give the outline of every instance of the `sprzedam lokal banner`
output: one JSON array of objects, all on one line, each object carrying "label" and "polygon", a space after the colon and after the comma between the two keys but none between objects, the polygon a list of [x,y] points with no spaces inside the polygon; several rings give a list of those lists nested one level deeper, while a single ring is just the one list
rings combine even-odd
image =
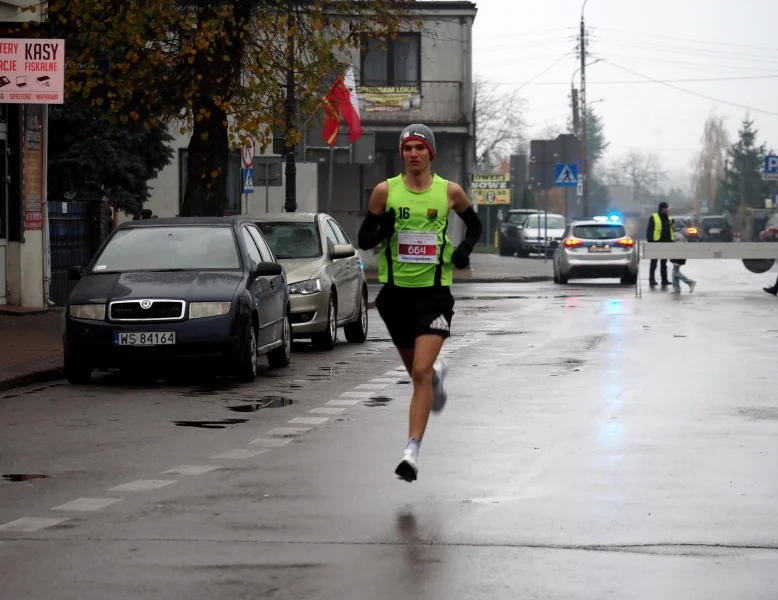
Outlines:
[{"label": "sprzedam lokal banner", "polygon": [[491,174],[473,174],[471,185],[473,203],[477,205],[511,205],[510,173],[493,173]]}]

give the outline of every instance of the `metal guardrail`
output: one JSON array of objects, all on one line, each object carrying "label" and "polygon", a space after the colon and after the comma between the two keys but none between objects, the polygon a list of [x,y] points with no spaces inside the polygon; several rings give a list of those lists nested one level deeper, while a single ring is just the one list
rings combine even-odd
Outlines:
[{"label": "metal guardrail", "polygon": [[86,266],[105,237],[105,228],[101,218],[103,211],[103,203],[99,201],[75,201],[66,203],[50,201],[48,205],[51,270],[51,278],[49,292],[50,299],[58,306],[64,306],[75,284],[68,280],[67,272],[70,266]]}]

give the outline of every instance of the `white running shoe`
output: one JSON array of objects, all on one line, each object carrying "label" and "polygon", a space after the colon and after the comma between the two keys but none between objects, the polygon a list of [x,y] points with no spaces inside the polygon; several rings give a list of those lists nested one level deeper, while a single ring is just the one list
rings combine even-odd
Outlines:
[{"label": "white running shoe", "polygon": [[447,394],[443,385],[443,381],[448,370],[448,365],[446,359],[441,357],[436,361],[434,366],[433,389],[433,400],[432,411],[436,413],[441,412],[447,400]]},{"label": "white running shoe", "polygon": [[418,458],[410,448],[406,448],[403,453],[403,459],[397,467],[395,471],[396,475],[407,482],[414,482],[417,478],[418,470]]},{"label": "white running shoe", "polygon": [[696,286],[696,282],[694,280],[689,286],[689,293],[692,294]]}]

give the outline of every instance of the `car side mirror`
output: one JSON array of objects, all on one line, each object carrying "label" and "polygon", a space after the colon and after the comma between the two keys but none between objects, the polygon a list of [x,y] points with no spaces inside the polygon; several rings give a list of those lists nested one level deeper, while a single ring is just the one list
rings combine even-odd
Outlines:
[{"label": "car side mirror", "polygon": [[355,247],[351,244],[334,244],[330,255],[332,259],[348,258],[355,255]]},{"label": "car side mirror", "polygon": [[283,272],[283,268],[281,264],[276,262],[260,262],[257,266],[254,271],[255,276],[272,276],[281,275]]},{"label": "car side mirror", "polygon": [[68,276],[68,280],[73,281],[79,281],[83,276],[83,271],[81,266],[70,266],[67,272]]},{"label": "car side mirror", "polygon": [[517,228],[517,230],[523,230],[524,228],[524,226],[522,225],[518,225]]}]

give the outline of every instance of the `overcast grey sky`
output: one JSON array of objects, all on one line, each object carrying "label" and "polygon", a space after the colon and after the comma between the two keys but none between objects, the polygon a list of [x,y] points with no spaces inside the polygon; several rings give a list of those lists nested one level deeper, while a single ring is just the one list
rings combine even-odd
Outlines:
[{"label": "overcast grey sky", "polygon": [[[602,114],[611,146],[608,159],[632,149],[654,152],[667,170],[686,169],[698,148],[705,119],[713,111],[726,117],[733,140],[746,109],[725,104],[748,106],[759,130],[759,139],[778,148],[778,0],[652,0],[587,0],[584,15],[589,37],[588,53],[603,60],[587,69],[588,101]],[[474,72],[507,89],[522,88],[520,93],[527,102],[526,122],[530,125],[529,137],[539,136],[550,123],[565,127],[571,78],[580,63],[575,53],[583,0],[547,0],[538,3],[513,0],[477,0],[478,13],[474,25]],[[648,79],[660,80],[711,99],[676,90]]]}]

